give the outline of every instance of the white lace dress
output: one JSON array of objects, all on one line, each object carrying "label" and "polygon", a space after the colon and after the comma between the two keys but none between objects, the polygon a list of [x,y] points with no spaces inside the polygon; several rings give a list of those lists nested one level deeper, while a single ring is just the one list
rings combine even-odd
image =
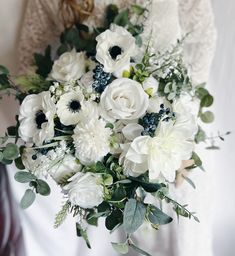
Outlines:
[{"label": "white lace dress", "polygon": [[[167,48],[182,35],[190,33],[185,45],[185,58],[190,68],[194,83],[201,83],[207,81],[211,62],[213,57],[216,36],[210,0],[153,0],[149,8],[150,12],[146,25],[146,35],[152,30],[152,34],[155,40],[154,46],[157,50]],[[173,197],[184,204],[187,203],[192,206],[191,209],[197,211],[202,224],[180,219],[179,223],[175,221],[171,224],[163,227],[157,232],[153,232],[147,229],[140,234],[139,244],[154,255],[159,256],[212,256],[210,224],[205,217],[209,215],[210,195],[210,175],[196,171],[190,176],[199,185],[195,192],[186,182],[179,188],[171,188]],[[31,243],[28,247],[29,255],[40,256],[55,255],[59,256],[70,255],[92,256],[105,255],[109,256],[116,255],[109,244],[110,240],[115,241],[121,240],[123,234],[119,233],[110,238],[108,233],[101,227],[89,230],[93,246],[92,250],[87,250],[82,240],[74,240],[73,224],[70,219],[61,229],[54,231],[48,227],[52,224],[54,214],[59,208],[59,189],[57,193],[52,194],[51,198],[45,199],[32,207],[30,214],[22,217],[25,225],[26,242]],[[32,57],[34,52],[41,51],[50,43],[54,42],[63,29],[58,17],[58,0],[28,0],[24,23],[22,28],[21,39],[19,47],[20,53],[19,59],[21,72],[27,70],[33,63]],[[85,22],[90,25],[103,23],[105,5],[114,3],[123,8],[132,3],[144,4],[148,1],[140,0],[96,0],[93,15]],[[23,188],[19,188],[16,193],[21,196]],[[166,209],[172,215],[174,214],[170,209]],[[38,221],[39,225],[36,225],[36,217]]]}]

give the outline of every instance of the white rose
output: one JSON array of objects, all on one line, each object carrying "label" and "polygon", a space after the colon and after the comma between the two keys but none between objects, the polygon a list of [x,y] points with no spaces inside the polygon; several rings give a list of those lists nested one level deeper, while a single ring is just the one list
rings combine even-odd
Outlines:
[{"label": "white rose", "polygon": [[23,101],[20,107],[19,122],[20,122],[19,131],[20,136],[25,142],[34,143],[37,145],[41,145],[45,141],[52,139],[54,136],[54,118],[56,111],[56,107],[54,103],[51,98],[50,92],[49,91],[43,92],[39,94],[32,94],[27,96]]},{"label": "white rose", "polygon": [[96,51],[97,49],[96,58],[104,67],[104,71],[111,73],[118,70],[129,63],[130,63],[130,58],[135,55],[136,49],[135,39],[125,28],[112,24],[110,30],[107,30],[96,37],[97,43]]},{"label": "white rose", "polygon": [[80,171],[81,171],[82,167],[77,161],[76,158],[71,155],[67,154],[65,156],[62,161],[52,167],[49,171],[49,172],[52,177],[57,183],[61,182],[62,179],[70,176]]},{"label": "white rose", "polygon": [[57,81],[62,82],[66,82],[75,80],[80,79],[83,74],[85,74],[86,64],[86,60],[85,53],[81,52],[77,53],[75,49],[74,49],[70,52],[65,52],[65,53],[61,55],[59,59],[55,61],[52,68],[51,77]]},{"label": "white rose", "polygon": [[99,183],[100,179],[100,175],[92,173],[78,173],[75,175],[70,179],[69,178],[70,183],[64,187],[64,190],[68,193],[69,199],[70,202],[75,206],[79,206],[85,209],[89,209],[99,205],[103,200],[103,188]]},{"label": "white rose", "polygon": [[103,111],[104,118],[108,120],[113,120],[117,119],[126,120],[130,120],[137,119],[144,115],[147,109],[149,104],[149,100],[148,96],[144,91],[140,83],[126,78],[121,78],[113,81],[110,85],[106,87],[105,91],[102,93],[101,98],[100,104]]}]

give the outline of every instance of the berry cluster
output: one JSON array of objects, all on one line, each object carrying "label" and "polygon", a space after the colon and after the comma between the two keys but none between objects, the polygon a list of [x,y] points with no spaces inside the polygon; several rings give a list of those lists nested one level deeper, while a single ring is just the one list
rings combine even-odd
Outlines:
[{"label": "berry cluster", "polygon": [[106,73],[103,69],[103,66],[101,64],[97,64],[97,65],[93,71],[94,75],[93,76],[94,81],[92,85],[94,89],[97,93],[102,93],[105,89],[109,82],[111,78],[111,74],[110,73]]},{"label": "berry cluster", "polygon": [[142,127],[143,125],[144,130],[142,133],[142,135],[148,135],[152,137],[154,137],[156,129],[157,129],[158,125],[161,120],[164,121],[168,122],[169,120],[174,118],[175,116],[175,114],[171,112],[169,108],[165,108],[164,104],[161,104],[160,107],[161,108],[159,112],[157,113],[147,113],[144,117],[139,120],[139,123]]}]

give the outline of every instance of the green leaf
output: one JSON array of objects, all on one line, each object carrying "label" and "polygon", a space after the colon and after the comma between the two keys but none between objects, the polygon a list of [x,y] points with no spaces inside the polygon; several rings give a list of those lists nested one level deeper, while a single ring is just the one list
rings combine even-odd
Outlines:
[{"label": "green leaf", "polygon": [[107,123],[105,127],[106,128],[108,128],[113,129],[114,127],[115,126],[111,123]]},{"label": "green leaf", "polygon": [[80,23],[76,23],[75,25],[77,29],[77,30],[82,31],[88,33],[89,31],[89,27],[85,25]]},{"label": "green leaf", "polygon": [[111,243],[114,250],[118,253],[123,254],[127,254],[129,250],[127,243],[112,243],[114,242]]},{"label": "green leaf", "polygon": [[156,192],[163,187],[165,186],[162,184],[156,183],[152,183],[144,181],[139,178],[131,177],[129,177],[130,180],[134,181],[139,185],[143,187],[143,188],[146,192],[150,192],[151,193]]},{"label": "green leaf", "polygon": [[142,255],[147,256],[152,256],[150,254],[143,250],[138,247],[132,243],[129,245],[129,246],[137,252]]},{"label": "green leaf", "polygon": [[28,189],[25,192],[25,193],[23,197],[20,202],[20,205],[22,209],[25,209],[32,205],[36,197],[35,193],[32,191],[34,190]]},{"label": "green leaf", "polygon": [[21,157],[18,158],[14,160],[15,164],[15,166],[18,168],[16,169],[23,170],[25,169],[25,167],[22,161]]},{"label": "green leaf", "polygon": [[146,10],[146,8],[144,8],[139,5],[134,4],[134,5],[131,6],[131,10],[136,14],[138,15],[142,15]]},{"label": "green leaf", "polygon": [[214,115],[211,111],[207,111],[203,113],[200,115],[201,120],[205,123],[210,123],[214,121]]},{"label": "green leaf", "polygon": [[168,224],[174,220],[169,216],[163,212],[158,208],[152,205],[149,206],[148,218],[152,224],[157,225],[163,225]]},{"label": "green leaf", "polygon": [[126,192],[122,184],[119,184],[114,190],[113,194],[112,195],[111,201],[114,202],[114,201],[119,202],[123,200],[126,196]]},{"label": "green leaf", "polygon": [[1,65],[0,66],[0,75],[5,74],[3,75],[8,75],[9,73],[9,71],[5,66]]},{"label": "green leaf", "polygon": [[13,160],[17,158],[18,158],[19,154],[19,150],[18,146],[13,143],[8,143],[6,146],[6,147],[3,152],[3,155],[5,159],[9,160]]},{"label": "green leaf", "polygon": [[125,232],[129,234],[133,233],[143,224],[146,212],[146,207],[141,203],[134,199],[129,199],[125,206],[124,213],[124,217],[123,221],[124,227]]},{"label": "green leaf", "polygon": [[196,189],[196,185],[194,183],[190,178],[185,176],[186,175],[180,175],[184,178],[182,179],[186,179],[184,180],[186,181],[195,189]]},{"label": "green leaf", "polygon": [[206,140],[206,133],[204,132],[200,126],[199,125],[198,131],[195,137],[195,142],[198,143],[202,142]]},{"label": "green leaf", "polygon": [[16,136],[17,132],[17,127],[13,126],[11,126],[7,128],[7,132],[9,136]]},{"label": "green leaf", "polygon": [[114,210],[110,215],[106,217],[105,221],[105,225],[108,230],[113,230],[116,226],[120,225],[123,221],[123,215],[122,211],[117,209],[118,210]]},{"label": "green leaf", "polygon": [[63,206],[61,210],[56,214],[54,225],[54,228],[58,228],[65,220],[69,212],[70,206],[70,205],[69,201],[66,201],[66,202]]},{"label": "green leaf", "polygon": [[202,166],[202,162],[199,156],[194,152],[193,151],[192,156],[193,161],[194,159],[195,165],[199,167],[200,166]]},{"label": "green leaf", "polygon": [[53,64],[53,62],[51,58],[51,46],[48,46],[45,51],[44,55],[36,53],[37,54],[34,54],[35,63],[37,67],[36,73],[40,75],[45,78],[46,78],[51,71]]},{"label": "green leaf", "polygon": [[108,28],[110,24],[113,23],[113,22],[115,18],[118,14],[118,7],[116,5],[112,4],[110,5],[108,5],[106,11],[106,18],[107,22],[107,26]]},{"label": "green leaf", "polygon": [[220,148],[220,147],[213,145],[210,146],[205,148],[208,150],[219,150]]},{"label": "green leaf", "polygon": [[115,17],[114,22],[117,25],[124,27],[129,23],[129,11],[127,10],[125,10],[121,12]]},{"label": "green leaf", "polygon": [[197,89],[196,92],[197,95],[200,100],[201,100],[207,95],[209,95],[209,93],[207,89],[201,87]]},{"label": "green leaf", "polygon": [[19,172],[17,172],[14,177],[16,181],[20,182],[21,183],[27,183],[35,180],[38,178],[33,174],[29,172],[21,171]]},{"label": "green leaf", "polygon": [[57,53],[59,56],[68,51],[69,51],[69,49],[67,45],[65,44],[64,44],[60,45],[61,46],[57,49]]},{"label": "green leaf", "polygon": [[3,158],[3,154],[0,150],[0,163],[2,161],[4,157]]},{"label": "green leaf", "polygon": [[77,236],[79,237],[83,237],[83,238],[85,241],[88,248],[91,249],[91,246],[88,238],[87,231],[83,229],[79,223],[76,223]]},{"label": "green leaf", "polygon": [[95,216],[96,213],[92,212],[91,212],[87,215],[86,220],[89,225],[97,226],[98,224],[98,218],[100,218]]},{"label": "green leaf", "polygon": [[35,182],[37,182],[36,192],[40,194],[40,195],[47,196],[49,195],[51,191],[49,185],[44,181],[40,179],[39,179]]},{"label": "green leaf", "polygon": [[209,94],[208,94],[204,96],[201,101],[200,106],[203,107],[210,107],[213,103],[214,99],[212,98],[214,97]]}]

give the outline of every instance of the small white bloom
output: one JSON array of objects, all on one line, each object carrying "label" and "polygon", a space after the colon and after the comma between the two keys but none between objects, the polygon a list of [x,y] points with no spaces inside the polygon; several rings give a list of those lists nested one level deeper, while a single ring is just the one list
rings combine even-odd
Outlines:
[{"label": "small white bloom", "polygon": [[126,158],[131,161],[138,164],[142,164],[147,163],[149,172],[149,176],[150,180],[156,180],[159,176],[161,174],[169,181],[171,182],[175,180],[175,176],[176,170],[180,168],[182,160],[188,160],[191,156],[194,148],[194,144],[188,136],[187,129],[184,124],[178,125],[174,125],[173,122],[162,122],[159,128],[156,133],[156,137],[144,136],[137,137],[131,144],[130,148],[127,153]]},{"label": "small white bloom", "polygon": [[37,145],[41,145],[45,141],[52,139],[54,136],[54,117],[56,110],[55,105],[51,98],[50,92],[48,90],[47,92],[43,92],[39,94],[32,94],[26,97],[22,103],[20,107],[19,122],[20,122],[19,133],[20,137],[26,142],[32,142]]},{"label": "small white bloom", "polygon": [[57,106],[57,114],[60,119],[60,122],[65,125],[74,125],[78,123],[79,121],[79,114],[81,110],[84,97],[82,93],[83,92],[69,92],[62,95],[57,103],[56,108]]},{"label": "small white bloom", "polygon": [[85,73],[86,65],[86,60],[85,53],[81,52],[77,53],[75,49],[74,49],[70,52],[66,52],[60,56],[60,58],[54,62],[54,64],[52,68],[51,77],[56,80],[60,82],[66,82],[68,81],[80,79],[83,74]]},{"label": "small white bloom", "polygon": [[157,96],[156,96],[149,98],[149,106],[147,110],[150,113],[157,113],[161,110],[160,106],[162,105],[160,104],[163,104],[165,108],[169,108],[171,109],[172,107],[169,101],[168,102],[165,98]]},{"label": "small white bloom", "polygon": [[129,123],[131,124],[127,124],[122,130],[122,132],[126,139],[130,141],[134,140],[135,138],[141,136],[142,131],[144,131],[144,130],[143,126],[140,125],[136,123]]},{"label": "small white bloom", "polygon": [[69,154],[66,154],[62,160],[52,167],[49,171],[50,174],[54,180],[58,183],[65,177],[70,176],[80,171],[81,171],[82,167],[77,161],[76,158]]},{"label": "small white bloom", "polygon": [[102,185],[99,184],[100,179],[100,175],[87,172],[89,173],[78,173],[75,175],[70,179],[69,178],[70,183],[64,187],[64,190],[68,193],[69,201],[75,206],[79,206],[85,209],[89,209],[99,205],[103,200],[103,189]]},{"label": "small white bloom", "polygon": [[106,87],[105,91],[102,93],[100,103],[101,107],[103,111],[104,118],[108,120],[113,121],[116,119],[127,120],[132,120],[137,119],[144,115],[147,109],[149,104],[149,100],[148,96],[144,91],[140,83],[137,82],[130,79],[125,78],[121,78],[113,81],[110,85]]},{"label": "small white bloom", "polygon": [[111,73],[130,63],[130,58],[135,55],[136,49],[135,39],[125,28],[112,24],[109,31],[107,30],[96,37],[97,45],[96,49],[97,51],[96,58],[104,67],[104,71]]},{"label": "small white bloom", "polygon": [[75,127],[73,138],[76,151],[75,156],[79,159],[82,164],[87,165],[95,163],[102,160],[103,157],[109,153],[110,149],[109,141],[112,132],[109,128],[105,128],[106,124],[103,120],[93,118],[88,122],[80,123]]},{"label": "small white bloom", "polygon": [[143,84],[143,87],[145,91],[148,95],[152,97],[157,94],[159,83],[153,76],[149,76],[151,77],[146,78]]},{"label": "small white bloom", "polygon": [[93,71],[88,71],[90,72],[85,73],[80,80],[80,83],[79,83],[82,87],[82,89],[83,87],[88,94],[89,94],[93,92],[93,88],[92,85],[94,81],[93,74],[94,76]]}]

